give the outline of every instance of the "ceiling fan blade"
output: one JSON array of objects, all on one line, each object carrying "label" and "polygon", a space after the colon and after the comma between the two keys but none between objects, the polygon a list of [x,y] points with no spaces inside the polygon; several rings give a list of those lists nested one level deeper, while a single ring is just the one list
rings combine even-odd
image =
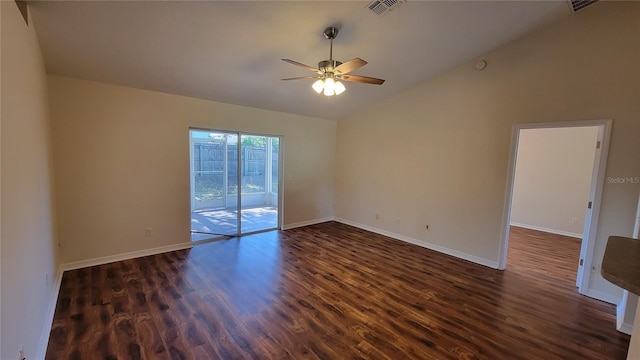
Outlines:
[{"label": "ceiling fan blade", "polygon": [[301,67],[314,72],[318,72],[320,71],[316,68],[297,62],[293,60],[287,59],[281,59],[284,61],[291,64]]},{"label": "ceiling fan blade", "polygon": [[309,79],[316,79],[321,78],[318,76],[304,76],[302,77],[285,78],[280,80],[292,80]]},{"label": "ceiling fan blade", "polygon": [[367,64],[368,63],[364,60],[359,58],[355,58],[343,63],[335,68],[334,71],[338,72],[342,74],[346,74],[359,68]]},{"label": "ceiling fan blade", "polygon": [[382,79],[381,79],[363,76],[357,75],[341,75],[340,78],[345,81],[356,82],[365,83],[370,84],[381,85],[386,81]]}]

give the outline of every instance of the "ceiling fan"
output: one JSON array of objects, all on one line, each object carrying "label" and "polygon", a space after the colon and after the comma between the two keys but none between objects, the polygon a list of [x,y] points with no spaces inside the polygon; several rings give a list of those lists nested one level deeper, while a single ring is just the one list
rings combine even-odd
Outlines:
[{"label": "ceiling fan", "polygon": [[333,42],[338,33],[337,27],[327,27],[323,33],[324,37],[330,40],[330,55],[328,60],[319,61],[318,69],[289,59],[282,59],[283,61],[306,69],[317,74],[314,76],[307,76],[281,79],[283,80],[318,79],[311,87],[318,93],[323,93],[327,96],[338,95],[345,91],[345,87],[339,80],[378,85],[383,84],[385,80],[376,78],[350,74],[353,71],[367,64],[365,60],[359,58],[355,58],[343,63],[332,58]]}]

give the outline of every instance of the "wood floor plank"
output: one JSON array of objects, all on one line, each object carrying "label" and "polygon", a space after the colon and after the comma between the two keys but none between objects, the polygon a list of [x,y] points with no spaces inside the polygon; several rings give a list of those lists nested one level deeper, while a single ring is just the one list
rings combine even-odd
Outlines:
[{"label": "wood floor plank", "polygon": [[614,306],[578,294],[575,281],[580,242],[576,239],[519,228],[511,228],[507,270],[499,271],[336,222],[329,222],[296,229],[263,233],[200,245],[188,250],[183,250],[66,272],[63,276],[46,359],[425,359],[625,359],[629,337],[616,331]]}]

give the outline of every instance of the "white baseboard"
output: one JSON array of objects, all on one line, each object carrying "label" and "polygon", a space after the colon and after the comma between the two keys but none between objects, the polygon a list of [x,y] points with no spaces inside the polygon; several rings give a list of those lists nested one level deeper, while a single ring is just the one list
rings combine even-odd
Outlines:
[{"label": "white baseboard", "polygon": [[[629,323],[630,322],[625,322],[625,319],[631,318],[635,319],[635,313],[637,305],[635,306],[632,304],[637,304],[637,296],[630,293],[626,290],[623,291],[622,300],[617,304],[616,313],[616,329],[619,331],[628,335],[631,335],[633,331],[633,324],[635,320],[633,320]],[[627,311],[634,313],[634,316],[630,316],[631,314],[627,314]]]},{"label": "white baseboard", "polygon": [[621,301],[617,304],[616,309],[616,327],[619,331],[620,330],[624,323],[623,323],[626,304],[625,297],[623,293],[623,297]]},{"label": "white baseboard", "polygon": [[623,323],[617,330],[623,333],[628,335],[632,335],[633,329],[633,324]]},{"label": "white baseboard", "polygon": [[334,217],[324,217],[326,218],[322,218],[305,221],[289,224],[283,225],[282,230],[289,230],[295,228],[312,225],[325,222],[332,221],[334,220]]},{"label": "white baseboard", "polygon": [[61,270],[64,271],[99,265],[146,256],[159,254],[161,253],[185,249],[193,247],[193,242],[185,242],[182,243],[135,251],[121,254],[85,260],[62,264],[60,266]]},{"label": "white baseboard", "polygon": [[51,293],[45,315],[45,320],[44,324],[39,340],[38,345],[36,350],[35,359],[44,359],[46,354],[47,346],[48,348],[49,339],[58,298],[59,292],[61,285],[63,271],[59,268],[57,272],[56,276]]},{"label": "white baseboard", "polygon": [[616,296],[603,292],[597,290],[589,289],[583,294],[585,295],[601,301],[616,305],[620,302],[620,298]]},{"label": "white baseboard", "polygon": [[419,246],[442,253],[475,263],[481,265],[495,269],[499,267],[497,262],[475,256],[462,252],[448,248],[423,241],[402,235],[355,222],[337,217],[336,216],[335,221],[356,227],[379,234]]},{"label": "white baseboard", "polygon": [[575,238],[582,239],[583,235],[584,234],[570,232],[542,227],[531,225],[513,222],[509,225],[523,228],[540,231],[550,233],[566,236]]}]

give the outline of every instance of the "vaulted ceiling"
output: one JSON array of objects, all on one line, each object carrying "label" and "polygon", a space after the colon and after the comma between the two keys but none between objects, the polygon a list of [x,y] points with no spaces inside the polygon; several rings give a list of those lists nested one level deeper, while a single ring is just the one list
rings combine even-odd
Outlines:
[{"label": "vaulted ceiling", "polygon": [[[30,8],[48,73],[176,94],[234,104],[329,119],[341,119],[455,66],[475,60],[484,53],[520,37],[550,22],[572,14],[566,1],[408,1],[382,17],[369,10],[369,1],[52,1],[30,2]],[[329,57],[329,42],[321,34],[330,25],[337,26],[340,31],[334,43],[333,58],[344,62],[357,56],[370,63],[357,70],[355,74],[387,79],[384,85],[379,86],[345,82],[347,92],[331,98],[316,94],[311,88],[312,80],[281,81],[280,78],[314,75],[306,70],[283,62],[280,58],[289,58],[312,66]]]}]

